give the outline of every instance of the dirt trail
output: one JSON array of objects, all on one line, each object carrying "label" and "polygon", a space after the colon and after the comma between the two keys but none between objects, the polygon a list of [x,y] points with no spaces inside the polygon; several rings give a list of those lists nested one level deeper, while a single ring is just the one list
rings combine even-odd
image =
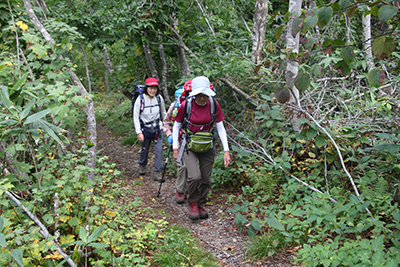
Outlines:
[{"label": "dirt trail", "polygon": [[[282,255],[268,261],[248,261],[245,257],[245,246],[248,241],[248,236],[244,230],[239,231],[234,220],[234,215],[227,212],[232,206],[224,203],[224,195],[228,192],[213,192],[209,198],[209,203],[205,208],[209,214],[209,218],[205,220],[198,220],[194,222],[189,219],[187,215],[187,203],[180,205],[175,202],[175,197],[174,177],[170,177],[165,173],[166,182],[162,184],[159,198],[157,194],[160,188],[160,184],[154,180],[152,171],[153,163],[150,159],[147,169],[147,172],[141,180],[137,164],[140,148],[138,147],[121,146],[117,137],[112,136],[111,131],[100,123],[97,125],[98,147],[101,156],[108,156],[109,160],[117,164],[117,169],[124,172],[122,176],[125,180],[129,188],[128,189],[141,199],[144,204],[151,207],[155,217],[160,218],[165,217],[170,224],[177,224],[185,227],[198,238],[206,249],[220,260],[221,266],[228,267],[233,267],[272,266],[281,267],[294,266],[290,261],[291,255]],[[131,186],[138,180],[144,181],[142,186]]]}]

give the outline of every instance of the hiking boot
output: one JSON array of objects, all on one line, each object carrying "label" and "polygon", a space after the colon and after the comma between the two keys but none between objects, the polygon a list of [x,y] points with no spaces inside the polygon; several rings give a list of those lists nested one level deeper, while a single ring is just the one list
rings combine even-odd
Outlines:
[{"label": "hiking boot", "polygon": [[139,170],[140,175],[144,175],[146,172],[146,166],[144,165],[140,165]]},{"label": "hiking boot", "polygon": [[195,203],[189,203],[188,207],[189,217],[191,220],[195,220],[199,219],[199,213],[197,205],[197,202],[193,202]]},{"label": "hiking boot", "polygon": [[204,208],[198,208],[199,214],[199,218],[202,219],[206,219],[208,218],[208,214]]},{"label": "hiking boot", "polygon": [[183,193],[179,193],[177,190],[176,195],[176,200],[177,204],[181,204],[183,203],[185,199],[185,195]]}]

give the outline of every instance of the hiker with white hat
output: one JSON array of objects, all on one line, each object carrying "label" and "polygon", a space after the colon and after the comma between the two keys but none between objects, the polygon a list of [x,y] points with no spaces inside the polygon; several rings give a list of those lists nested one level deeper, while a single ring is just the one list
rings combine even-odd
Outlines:
[{"label": "hiker with white hat", "polygon": [[[190,219],[195,220],[208,218],[208,214],[205,208],[208,193],[211,188],[211,177],[212,169],[216,154],[215,144],[216,138],[214,131],[214,123],[215,125],[224,150],[224,164],[226,168],[231,162],[226,132],[223,123],[225,117],[219,103],[214,99],[215,93],[210,87],[210,82],[208,78],[204,76],[200,76],[193,79],[192,84],[192,91],[187,99],[181,105],[176,116],[172,133],[173,135],[173,158],[178,161],[183,161],[187,169],[188,201],[188,214]],[[181,128],[185,131],[185,135],[180,148],[179,137],[179,132]]]}]

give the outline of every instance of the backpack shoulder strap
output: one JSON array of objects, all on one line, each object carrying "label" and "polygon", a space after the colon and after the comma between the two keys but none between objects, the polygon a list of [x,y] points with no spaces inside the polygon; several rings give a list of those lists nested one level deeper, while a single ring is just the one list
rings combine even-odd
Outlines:
[{"label": "backpack shoulder strap", "polygon": [[193,97],[191,97],[186,99],[184,108],[184,112],[183,127],[186,128],[187,128],[188,124],[189,124],[190,118],[192,107],[192,105]]},{"label": "backpack shoulder strap", "polygon": [[144,93],[140,93],[139,97],[140,99],[140,113],[144,110],[145,104],[145,98],[143,94]]},{"label": "backpack shoulder strap", "polygon": [[216,121],[216,115],[215,117],[216,111],[217,106],[215,98],[212,96],[209,97],[210,103],[210,109],[212,122]]}]

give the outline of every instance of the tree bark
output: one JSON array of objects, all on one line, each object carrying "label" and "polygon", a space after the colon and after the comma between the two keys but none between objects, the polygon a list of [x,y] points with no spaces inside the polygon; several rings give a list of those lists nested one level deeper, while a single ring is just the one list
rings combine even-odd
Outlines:
[{"label": "tree bark", "polygon": [[219,79],[226,84],[228,86],[235,92],[242,97],[247,100],[251,103],[257,107],[258,107],[259,104],[257,100],[252,98],[251,96],[247,94],[237,87],[231,82],[226,78],[223,77]]},{"label": "tree bark", "polygon": [[267,15],[268,11],[268,0],[256,0],[253,21],[252,42],[253,40],[252,49],[252,60],[256,67],[262,62],[263,58],[262,50],[265,38],[266,24]]},{"label": "tree bark", "polygon": [[[286,48],[287,53],[299,53],[299,45],[300,33],[296,33],[294,37],[292,32],[293,28],[293,23],[294,19],[300,16],[301,12],[302,0],[290,0],[289,5],[289,10],[290,18],[288,24],[286,39],[287,43]],[[289,102],[301,108],[300,99],[300,95],[299,91],[294,84],[294,80],[298,73],[298,62],[294,60],[290,60],[287,56],[287,65],[285,75],[287,85],[291,92],[291,96]],[[298,124],[299,115],[300,115],[298,111],[293,111],[292,113],[291,122],[293,129],[298,132],[301,130]]]},{"label": "tree bark", "polygon": [[190,55],[194,57],[199,64],[203,65],[203,67],[207,70],[209,70],[208,66],[206,66],[196,54],[187,47],[183,40],[183,38],[174,27],[170,26],[169,24],[164,21],[164,24],[170,28],[175,35],[179,44],[180,47]]},{"label": "tree bark", "polygon": [[161,76],[161,86],[160,84],[161,89],[164,99],[168,101],[169,103],[170,99],[168,94],[167,85],[167,63],[165,57],[164,48],[162,43],[162,39],[161,35],[158,35],[158,38],[160,42],[159,46],[159,50],[161,62],[162,63]]},{"label": "tree bark", "polygon": [[[178,60],[181,70],[182,76],[185,77],[190,77],[191,75],[190,67],[189,66],[185,52],[182,46],[183,45],[176,45],[175,48],[177,54]],[[176,31],[174,31],[174,33],[176,37],[179,44],[181,44],[185,43],[183,41],[183,37]],[[179,24],[179,20],[174,17],[173,19],[173,23],[174,27],[173,28],[178,28]],[[166,25],[170,28],[172,28],[168,25]]]},{"label": "tree bark", "polygon": [[[89,148],[89,155],[87,161],[87,166],[93,169],[95,168],[96,160],[97,141],[96,122],[94,110],[94,102],[89,96],[88,99],[89,103],[86,105],[87,125],[87,129],[89,133],[89,142],[94,145]],[[43,26],[36,16],[33,10],[31,5],[30,0],[23,0],[25,8],[31,21],[34,25],[36,29],[40,32],[45,40],[52,45],[56,45],[54,40]],[[76,74],[68,68],[67,70],[69,71],[71,79],[78,87],[80,91],[82,97],[86,97],[88,93],[85,88],[80,81]],[[93,180],[94,178],[94,173],[92,170],[88,175],[88,179]]]},{"label": "tree bark", "polygon": [[[144,39],[143,42],[142,41],[144,51],[148,65],[150,70],[151,76],[159,80],[158,76],[158,72],[157,71],[153,60],[151,55],[150,48],[148,44]],[[146,36],[147,36],[146,32],[143,32],[143,35]]]},{"label": "tree bark", "polygon": [[88,91],[90,95],[92,91],[91,88],[91,81],[89,71],[87,59],[87,54],[81,42],[80,44],[81,48],[84,55],[84,59],[85,63],[86,74],[88,85]]},{"label": "tree bark", "polygon": [[114,71],[112,63],[106,46],[107,45],[103,44],[103,49],[102,47],[104,61],[105,71],[105,87],[107,92],[110,92],[111,90],[109,80],[108,78],[110,74],[112,74]]},{"label": "tree bark", "polygon": [[[375,67],[373,59],[372,51],[371,32],[371,15],[370,13],[367,15],[363,14],[362,16],[363,34],[363,49],[367,67],[367,71],[369,71]],[[370,7],[366,6],[367,9],[366,12],[370,11]]]}]

